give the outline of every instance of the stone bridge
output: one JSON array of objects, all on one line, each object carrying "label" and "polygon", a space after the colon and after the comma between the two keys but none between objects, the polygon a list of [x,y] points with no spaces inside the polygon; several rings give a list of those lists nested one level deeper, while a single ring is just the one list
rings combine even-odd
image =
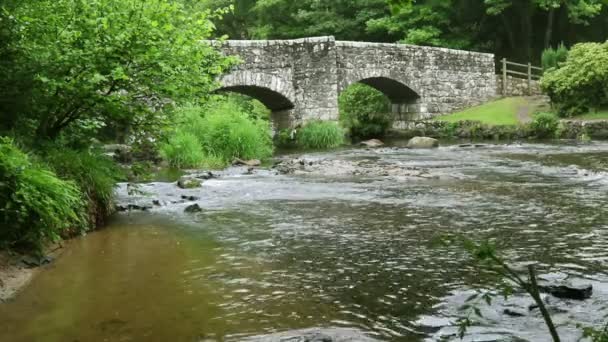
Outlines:
[{"label": "stone bridge", "polygon": [[277,128],[293,127],[311,120],[338,120],[338,95],[353,83],[359,82],[369,85],[385,94],[392,103],[392,109],[396,116],[395,127],[406,126],[408,121],[423,119],[447,113],[492,99],[496,96],[496,84],[494,55],[441,48],[394,44],[337,41],[332,37],[317,37],[292,40],[227,41],[220,46],[224,54],[239,56],[243,62],[221,79],[221,88],[217,91],[232,91],[253,97],[265,104],[273,112],[272,119]]}]

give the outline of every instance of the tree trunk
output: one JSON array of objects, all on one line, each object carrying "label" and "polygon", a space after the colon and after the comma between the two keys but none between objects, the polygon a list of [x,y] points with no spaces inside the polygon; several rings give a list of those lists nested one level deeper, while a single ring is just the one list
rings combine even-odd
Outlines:
[{"label": "tree trunk", "polygon": [[553,25],[554,21],[555,9],[551,7],[548,13],[547,25],[546,27],[544,43],[544,48],[546,49],[550,47],[553,33]]}]

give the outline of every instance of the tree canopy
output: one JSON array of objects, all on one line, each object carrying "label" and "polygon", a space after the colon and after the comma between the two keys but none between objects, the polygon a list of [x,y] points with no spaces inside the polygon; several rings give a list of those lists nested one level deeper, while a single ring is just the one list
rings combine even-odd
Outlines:
[{"label": "tree canopy", "polygon": [[563,43],[569,46],[582,41],[605,41],[608,37],[608,2],[604,0],[394,0],[343,0],[329,1],[307,0],[294,1],[288,0],[206,0],[201,6],[212,9],[233,5],[235,10],[217,22],[219,32],[235,39],[277,39],[324,35],[334,35],[338,39],[405,43],[467,49],[494,53],[498,56],[538,64],[542,49]]}]

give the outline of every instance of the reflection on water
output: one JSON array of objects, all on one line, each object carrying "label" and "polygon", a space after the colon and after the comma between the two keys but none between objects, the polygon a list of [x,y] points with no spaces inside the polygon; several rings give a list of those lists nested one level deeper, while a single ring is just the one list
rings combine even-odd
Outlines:
[{"label": "reflection on water", "polygon": [[[512,261],[539,260],[544,267],[573,276],[592,279],[601,288],[587,304],[580,304],[579,311],[593,310],[592,314],[567,316],[590,324],[602,319],[608,300],[601,286],[608,261],[608,217],[604,206],[608,197],[608,145],[508,145],[477,148],[446,147],[431,151],[395,149],[343,151],[312,156],[362,160],[431,170],[436,179],[403,180],[387,177],[278,176],[267,172],[251,175],[234,174],[205,182],[202,189],[182,190],[171,184],[155,183],[142,189],[149,194],[144,200],[179,198],[181,194],[196,195],[203,212],[196,215],[183,215],[184,203],[155,208],[153,213],[118,217],[110,228],[68,243],[67,252],[13,302],[0,306],[0,341],[170,341],[235,340],[243,336],[314,327],[345,327],[359,329],[376,338],[389,341],[414,341],[434,337],[434,324],[449,324],[461,293],[474,284],[484,284],[457,246],[439,247],[430,242],[441,233],[458,232],[499,239],[504,254]],[[525,323],[510,322],[508,328],[515,331]],[[542,332],[541,324],[525,328]],[[533,341],[539,335],[525,335]]]}]

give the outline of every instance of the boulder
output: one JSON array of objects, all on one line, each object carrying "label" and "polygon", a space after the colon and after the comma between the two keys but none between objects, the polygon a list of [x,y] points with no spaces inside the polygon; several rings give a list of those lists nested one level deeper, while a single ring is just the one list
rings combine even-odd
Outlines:
[{"label": "boulder", "polygon": [[261,165],[261,161],[256,159],[248,160],[243,160],[238,158],[234,160],[232,164],[234,166],[243,166],[256,167]]},{"label": "boulder", "polygon": [[414,137],[408,141],[407,148],[417,149],[430,148],[435,148],[439,146],[439,144],[438,140],[433,138],[427,137]]},{"label": "boulder", "polygon": [[591,284],[586,284],[576,285],[568,283],[555,284],[548,283],[544,284],[538,284],[541,291],[548,293],[558,298],[566,299],[583,300],[587,299],[591,297],[593,288]]},{"label": "boulder", "polygon": [[380,147],[384,145],[384,143],[383,142],[377,139],[372,139],[368,140],[360,142],[360,145],[368,147],[373,147],[371,148]]},{"label": "boulder", "polygon": [[197,188],[202,186],[202,182],[199,180],[195,178],[185,177],[183,177],[178,180],[177,185],[180,188],[184,189],[188,189]]},{"label": "boulder", "polygon": [[202,208],[197,204],[193,204],[188,206],[187,206],[184,211],[184,212],[189,213],[195,213],[202,212]]},{"label": "boulder", "polygon": [[181,198],[182,199],[188,201],[196,201],[200,199],[199,197],[195,196],[182,195]]}]

